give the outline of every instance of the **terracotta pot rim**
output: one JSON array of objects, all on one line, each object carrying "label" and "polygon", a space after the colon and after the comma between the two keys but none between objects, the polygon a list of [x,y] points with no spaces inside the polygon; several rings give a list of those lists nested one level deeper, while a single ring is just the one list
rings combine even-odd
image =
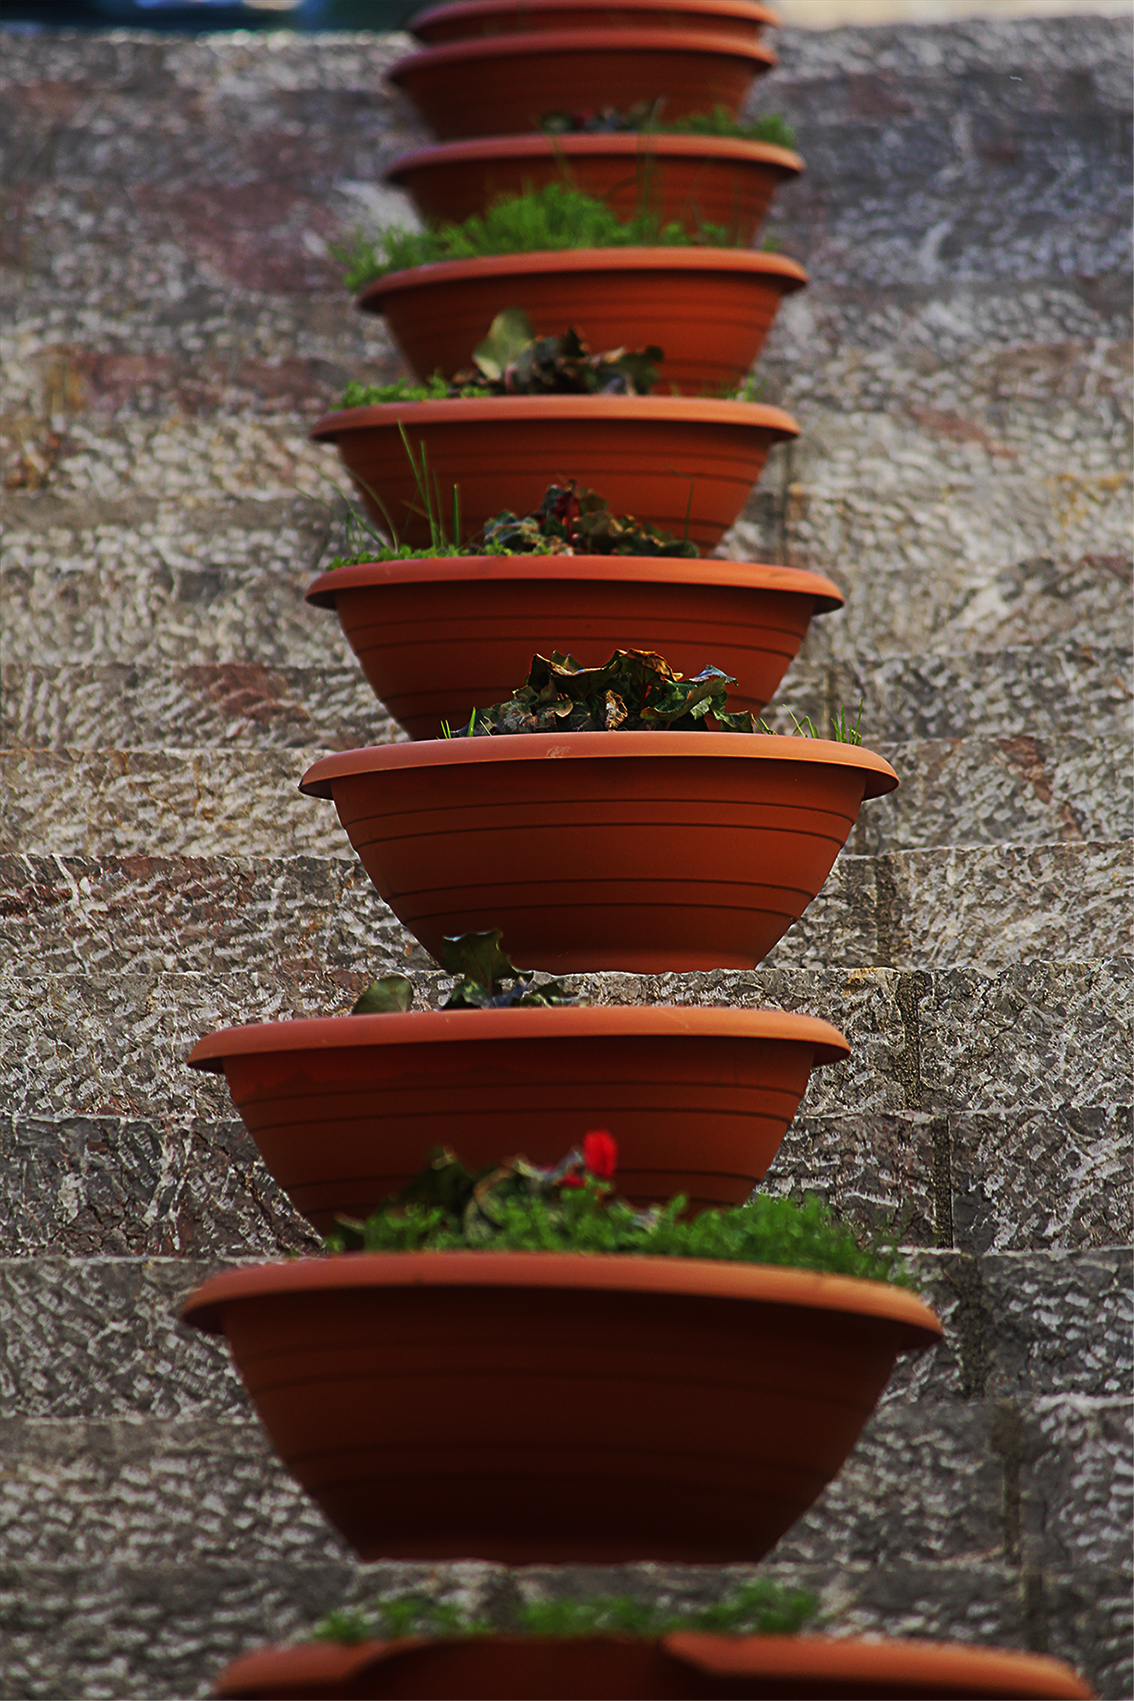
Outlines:
[{"label": "terracotta pot rim", "polygon": [[[1088,1701],[1093,1693],[1067,1664],[1048,1656],[1013,1650],[917,1640],[873,1640],[811,1636],[730,1636],[679,1630],[654,1639],[668,1654],[716,1676],[855,1676],[888,1680],[941,1678],[943,1664],[956,1678],[1017,1680],[1016,1695]],[[271,1684],[287,1675],[327,1681],[352,1677],[402,1651],[427,1645],[427,1638],[409,1638],[348,1645],[316,1642],[257,1650],[232,1663],[223,1676],[234,1687]],[[558,1644],[566,1638],[496,1635],[492,1640]],[[569,1639],[603,1645],[640,1639],[608,1634]],[[453,1637],[436,1640],[457,1644],[473,1638]]]},{"label": "terracotta pot rim", "polygon": [[[569,0],[580,10],[602,10],[617,5],[619,10],[666,10],[703,13],[715,17],[730,17],[771,28],[782,27],[781,15],[754,0]],[[449,0],[449,3],[431,6],[414,14],[404,27],[412,34],[417,34],[417,26],[439,20],[491,16],[506,10],[501,0]],[[525,0],[524,9],[534,13],[562,9],[566,0]]]},{"label": "terracotta pot rim", "polygon": [[387,584],[484,581],[547,581],[718,585],[741,589],[813,596],[816,616],[844,606],[845,596],[830,578],[806,570],[761,563],[734,562],[712,558],[548,555],[430,557],[358,564],[334,570],[334,583],[327,583],[328,574],[319,575],[304,595],[311,605],[334,610],[338,593]]},{"label": "terracotta pot rim", "polygon": [[754,69],[775,67],[779,60],[775,52],[761,43],[751,43],[732,37],[699,32],[661,29],[608,29],[590,28],[468,38],[427,47],[398,61],[386,74],[392,82],[402,85],[415,74],[470,62],[535,55],[550,59],[565,53],[639,54],[645,52],[669,52],[686,56],[700,54],[748,61]]},{"label": "terracotta pot rim", "polygon": [[401,424],[486,424],[498,422],[576,421],[580,419],[738,426],[770,431],[778,442],[799,436],[799,426],[780,408],[754,403],[690,397],[565,395],[553,396],[471,398],[383,403],[333,411],[317,421],[308,434],[312,440],[332,442],[347,432]]},{"label": "terracotta pot rim", "polygon": [[367,1289],[434,1288],[531,1288],[578,1291],[638,1292],[847,1312],[901,1324],[907,1335],[899,1351],[918,1350],[935,1343],[944,1333],[939,1319],[922,1300],[908,1290],[877,1281],[781,1266],[695,1259],[618,1254],[458,1250],[417,1252],[355,1253],[246,1266],[211,1277],[184,1301],[180,1314],[184,1321],[208,1333],[223,1334],[223,1308],[234,1302],[302,1292]]},{"label": "terracotta pot rim", "polygon": [[539,251],[452,261],[433,262],[393,273],[368,285],[354,298],[357,309],[379,314],[385,311],[380,303],[387,297],[402,291],[496,277],[503,278],[550,274],[686,272],[697,273],[748,273],[772,283],[781,283],[784,295],[804,287],[810,280],[805,268],[785,255],[728,247],[643,247],[575,249],[562,251]]},{"label": "terracotta pot rim", "polygon": [[813,1066],[840,1061],[850,1055],[851,1045],[837,1029],[820,1018],[788,1012],[668,1006],[623,1007],[583,1006],[471,1010],[429,1010],[289,1019],[226,1028],[204,1036],[188,1054],[189,1068],[222,1073],[225,1058],[242,1055],[415,1044],[446,1044],[642,1036],[765,1039],[812,1044],[816,1049]]},{"label": "terracotta pot rim", "polygon": [[656,132],[568,133],[551,136],[539,131],[508,136],[460,139],[436,143],[398,157],[384,173],[383,182],[399,184],[401,175],[423,165],[484,161],[553,155],[599,155],[612,153],[632,156],[644,150],[664,156],[721,158],[746,161],[778,168],[787,176],[797,175],[806,169],[804,159],[793,151],[776,144],[738,138]]},{"label": "terracotta pot rim", "polygon": [[896,789],[900,780],[887,760],[864,747],[803,737],[708,731],[633,731],[508,734],[485,738],[424,740],[334,753],[318,760],[304,775],[298,787],[305,795],[331,799],[334,779],[386,769],[440,767],[511,761],[638,759],[646,757],[661,760],[701,758],[800,762],[857,769],[866,773],[865,797],[877,797]]}]

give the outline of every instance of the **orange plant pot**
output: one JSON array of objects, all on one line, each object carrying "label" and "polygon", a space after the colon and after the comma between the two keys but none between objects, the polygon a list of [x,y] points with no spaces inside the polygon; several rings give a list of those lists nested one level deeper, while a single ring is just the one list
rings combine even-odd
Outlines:
[{"label": "orange plant pot", "polygon": [[921,1701],[925,1698],[952,1698],[956,1701],[1057,1701],[1090,1701],[1093,1693],[1061,1660],[1013,1651],[910,1641],[872,1642],[814,1637],[740,1637],[678,1631],[652,1641],[615,1635],[572,1638],[499,1635],[425,1640],[374,1641],[350,1646],[319,1643],[262,1650],[236,1660],[219,1679],[214,1694],[236,1701],[321,1701],[325,1698],[416,1698],[420,1701],[551,1701],[660,1701],[713,1701],[717,1698],[744,1698],[748,1701],[794,1701],[798,1698],[854,1698],[858,1701]]},{"label": "orange plant pot", "polygon": [[324,757],[305,774],[300,788],[309,795],[330,798],[373,884],[406,927],[436,956],[444,936],[501,927],[511,958],[519,967],[580,972],[617,969],[646,973],[754,966],[786,932],[824,883],[866,797],[882,795],[899,784],[888,762],[861,747],[804,738],[706,732],[617,731],[499,736],[382,746]]},{"label": "orange plant pot", "polygon": [[667,121],[723,106],[731,116],[740,109],[756,77],[776,65],[776,54],[761,44],[705,33],[672,30],[580,28],[462,40],[427,48],[396,63],[388,76],[404,90],[438,139],[501,135],[536,128],[553,112],[612,107],[625,112],[639,103],[659,103]]},{"label": "orange plant pot", "polygon": [[689,537],[700,547],[713,548],[738,518],[774,444],[797,436],[796,423],[780,409],[747,403],[686,398],[567,395],[390,403],[337,411],[318,421],[311,434],[316,441],[335,443],[364,503],[379,526],[388,524],[384,506],[404,543],[425,547],[430,539],[413,473],[398,427],[402,424],[417,455],[424,443],[447,523],[452,486],[459,486],[463,537],[469,537],[503,509],[522,514],[536,508],[549,484],[570,481],[598,490],[617,514],[632,514],[682,536],[688,519]]},{"label": "orange plant pot", "polygon": [[440,5],[418,13],[406,27],[418,40],[431,44],[511,33],[602,28],[675,29],[756,42],[766,27],[781,23],[777,13],[750,0],[633,0],[495,0],[460,0],[454,4]]},{"label": "orange plant pot", "polygon": [[494,199],[565,180],[585,193],[604,200],[619,217],[629,219],[641,208],[650,209],[662,224],[677,222],[692,233],[704,222],[725,227],[731,241],[745,248],[753,242],[777,188],[800,175],[804,163],[796,153],[772,144],[698,135],[588,134],[541,135],[531,134],[442,143],[401,157],[387,170],[384,181],[409,193],[422,217],[435,222],[459,222],[484,211]]},{"label": "orange plant pot", "polygon": [[740,681],[728,698],[734,708],[758,713],[771,700],[815,616],[842,605],[839,589],[822,575],[776,566],[708,560],[558,555],[397,560],[352,566],[321,575],[307,592],[307,602],[337,611],[342,630],[378,698],[414,739],[436,739],[443,723],[465,727],[472,711],[505,700],[526,675],[534,654],[558,649],[586,665],[603,665],[617,648],[645,648],[664,655],[675,670],[692,677],[709,661]]},{"label": "orange plant pot", "polygon": [[725,394],[735,389],[756,360],[783,298],[807,284],[806,270],[785,256],[730,249],[644,247],[531,253],[425,265],[395,273],[368,286],[357,299],[361,310],[382,315],[414,371],[423,381],[439,369],[446,378],[472,365],[473,353],[502,307],[519,307],[527,313],[538,336],[555,335],[574,327],[594,351],[654,344],[664,351],[656,393]]},{"label": "orange plant pot", "polygon": [[670,1258],[460,1251],[355,1255],[246,1268],[214,1277],[188,1299],[182,1313],[187,1323],[227,1338],[237,1368],[278,1455],[363,1560],[477,1558],[508,1563],[723,1562],[760,1559],[815,1499],[845,1461],[901,1353],[926,1349],[942,1334],[936,1316],[911,1293],[884,1284],[782,1268]]},{"label": "orange plant pot", "polygon": [[694,1208],[741,1205],[770,1165],[816,1066],[844,1060],[851,1049],[839,1031],[815,1018],[770,1011],[649,1007],[455,1010],[297,1020],[228,1029],[202,1038],[189,1056],[190,1067],[224,1073],[234,1102],[275,1180],[321,1233],[331,1231],[336,1213],[365,1216],[422,1170],[435,1148],[451,1144],[471,1170],[520,1154],[550,1168],[592,1128],[606,1128],[618,1139],[618,1192],[639,1205],[661,1203],[682,1192]]}]

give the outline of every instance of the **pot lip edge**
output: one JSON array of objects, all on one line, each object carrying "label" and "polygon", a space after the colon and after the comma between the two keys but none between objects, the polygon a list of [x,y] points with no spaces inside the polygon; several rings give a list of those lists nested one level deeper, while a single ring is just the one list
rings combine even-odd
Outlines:
[{"label": "pot lip edge", "polygon": [[603,396],[588,395],[508,396],[433,399],[370,404],[330,411],[309,427],[309,440],[333,443],[346,433],[396,427],[399,422],[409,425],[485,424],[499,422],[570,424],[580,420],[685,426],[737,426],[777,433],[777,441],[800,436],[799,424],[785,411],[769,404],[698,397],[648,396]]},{"label": "pot lip edge", "polygon": [[[743,1666],[743,1672],[799,1670],[809,1663],[829,1670],[836,1661],[845,1666],[848,1658],[864,1675],[881,1664],[880,1676],[911,1661],[924,1668],[947,1666],[973,1671],[991,1665],[1001,1670],[1069,1678],[1078,1684],[1076,1692],[1066,1687],[1062,1693],[1088,1697],[1092,1693],[1069,1663],[1045,1653],[919,1638],[841,1638],[805,1633],[794,1636],[729,1636],[718,1633],[677,1630],[654,1637],[633,1638],[615,1633],[594,1633],[570,1641],[633,1643],[659,1648],[702,1669],[726,1671],[729,1666]],[[316,1674],[321,1666],[330,1674],[360,1672],[370,1663],[435,1642],[484,1644],[485,1638],[455,1636],[433,1638],[409,1637],[348,1645],[317,1641],[267,1645],[232,1660],[221,1677],[247,1673],[246,1681],[266,1680],[297,1665]],[[565,1638],[496,1632],[491,1641],[558,1646]]]},{"label": "pot lip edge", "polygon": [[208,1334],[225,1335],[223,1312],[227,1305],[298,1293],[347,1290],[494,1289],[526,1288],[685,1297],[708,1302],[739,1302],[843,1313],[897,1326],[908,1333],[897,1353],[926,1350],[943,1338],[943,1325],[927,1303],[910,1289],[877,1280],[801,1269],[795,1266],[632,1254],[463,1250],[371,1253],[357,1252],[246,1265],[211,1276],[184,1299],[178,1311],[181,1321]]},{"label": "pot lip edge", "polygon": [[470,61],[517,58],[527,54],[545,57],[556,53],[591,52],[605,48],[612,54],[658,50],[744,60],[752,67],[771,70],[779,64],[778,55],[767,44],[693,30],[631,28],[610,30],[596,26],[552,31],[518,32],[486,37],[461,38],[423,47],[397,61],[386,73],[389,80],[401,86],[409,76]]},{"label": "pot lip edge", "polygon": [[[383,769],[455,766],[490,762],[653,758],[657,760],[703,758],[785,761],[854,769],[876,778],[874,790],[868,785],[863,798],[883,795],[898,788],[899,778],[888,761],[866,747],[795,736],[728,732],[634,731],[507,734],[484,738],[422,740],[335,752],[319,759],[303,774],[298,787],[304,795],[333,799],[333,779],[371,774]],[[696,738],[696,746],[672,743]]]},{"label": "pot lip edge", "polygon": [[[757,0],[627,0],[630,9],[700,13],[713,16],[734,17],[771,28],[782,27],[782,15]],[[455,15],[459,17],[478,17],[515,10],[506,0],[442,0],[440,4],[431,4],[413,14],[405,27],[410,35],[415,33],[411,26],[417,23]],[[617,0],[575,0],[582,10],[617,9]],[[528,0],[533,12],[556,9],[570,4],[570,0]]]},{"label": "pot lip edge", "polygon": [[632,154],[642,150],[644,134],[649,136],[646,150],[678,156],[714,158],[785,169],[790,175],[802,173],[807,167],[801,155],[778,144],[743,138],[660,132],[569,133],[552,136],[536,131],[501,136],[453,139],[412,150],[394,160],[383,174],[383,181],[396,184],[400,173],[434,165],[491,163],[493,159],[520,158],[562,152],[601,156],[605,150],[618,154]]},{"label": "pot lip edge", "polygon": [[782,281],[784,295],[811,282],[809,275],[800,262],[778,252],[722,245],[688,245],[639,244],[634,246],[525,251],[460,260],[434,261],[392,272],[366,285],[353,299],[359,311],[382,312],[380,308],[367,306],[387,296],[511,274],[537,277],[609,272],[637,274],[671,271],[731,274],[771,285]]},{"label": "pot lip edge", "polygon": [[[761,562],[738,562],[714,557],[519,555],[511,556],[450,556],[357,563],[334,571],[336,582],[328,583],[328,571],[319,575],[306,590],[304,599],[317,606],[335,609],[337,594],[403,584],[502,582],[526,580],[623,584],[674,584],[789,595],[810,595],[817,601],[813,616],[833,612],[845,605],[845,593],[826,576],[806,569]],[[782,576],[791,582],[779,584],[774,576]]]},{"label": "pot lip edge", "polygon": [[850,1056],[851,1046],[843,1034],[824,1019],[806,1013],[718,1006],[575,1006],[482,1010],[431,1010],[296,1018],[267,1023],[255,1022],[218,1029],[202,1036],[187,1056],[188,1067],[220,1074],[226,1057],[337,1051],[387,1045],[447,1045],[624,1037],[666,1037],[675,1040],[731,1039],[809,1045],[833,1054],[813,1063],[814,1068]]}]

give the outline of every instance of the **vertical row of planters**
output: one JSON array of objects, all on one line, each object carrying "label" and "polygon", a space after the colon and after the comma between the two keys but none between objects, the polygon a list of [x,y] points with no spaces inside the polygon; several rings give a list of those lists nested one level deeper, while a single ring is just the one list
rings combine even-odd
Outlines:
[{"label": "vertical row of planters", "polygon": [[[307,794],[330,800],[381,897],[457,981],[444,1009],[415,1011],[403,976],[377,981],[350,1015],[229,1029],[200,1041],[191,1065],[225,1073],[234,1100],[278,1183],[329,1242],[328,1256],[237,1270],[210,1280],[184,1306],[189,1324],[223,1336],[279,1456],[362,1559],[716,1563],[759,1560],[814,1501],[847,1457],[900,1356],[935,1344],[941,1325],[905,1284],[894,1251],[863,1245],[817,1206],[747,1199],[773,1159],[813,1069],[847,1057],[847,1040],[812,1016],[688,1006],[589,1008],[532,971],[676,971],[757,965],[820,889],[863,804],[898,781],[842,722],[834,739],[774,736],[756,729],[811,620],[843,600],[829,580],[786,568],[703,559],[740,513],[771,445],[796,433],[787,414],[734,396],[798,265],[748,248],[775,184],[802,168],[790,150],[728,132],[756,73],[775,62],[760,34],[773,15],[744,0],[467,0],[426,13],[414,27],[426,46],[393,71],[442,141],[392,170],[432,219],[475,219],[502,194],[522,209],[562,183],[601,197],[670,239],[443,258],[385,270],[359,296],[362,310],[384,312],[422,386],[341,409],[319,423],[390,542],[319,577],[309,600],[335,610],[370,682],[412,741],[326,757],[303,777]],[[1084,1696],[1089,1692],[1058,1663],[1002,1653],[802,1637],[780,1608],[735,1619],[761,1635],[670,1623],[636,1636],[592,1611],[588,1632],[404,1635],[359,1632],[238,1660],[217,1686],[227,1696]]]}]

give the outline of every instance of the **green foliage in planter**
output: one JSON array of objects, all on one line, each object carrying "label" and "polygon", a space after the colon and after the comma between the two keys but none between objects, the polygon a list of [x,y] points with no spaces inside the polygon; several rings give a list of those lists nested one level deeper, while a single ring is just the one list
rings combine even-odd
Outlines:
[{"label": "green foliage in planter", "polygon": [[[542,1007],[569,1005],[579,1001],[557,979],[536,984],[533,971],[518,971],[503,948],[501,929],[444,937],[438,958],[441,968],[458,978],[442,1009],[479,1008]],[[367,987],[352,1008],[352,1015],[408,1011],[414,996],[413,982],[405,975],[393,974],[378,978]]]},{"label": "green foliage in planter", "polygon": [[552,182],[539,189],[498,197],[483,214],[472,215],[461,223],[432,224],[417,232],[391,225],[374,241],[357,234],[351,245],[335,252],[344,265],[344,281],[353,292],[388,274],[431,263],[516,253],[558,251],[597,247],[731,245],[725,227],[702,223],[693,234],[676,221],[663,225],[646,209],[625,220],[618,218],[604,202],[564,183]]},{"label": "green foliage in planter", "polygon": [[729,713],[725,707],[728,688],[737,681],[711,665],[690,680],[673,671],[659,654],[639,650],[618,650],[604,666],[584,668],[569,655],[553,652],[551,658],[535,655],[527,680],[509,700],[476,712],[469,725],[472,736],[554,731],[669,730],[689,731],[707,728],[710,716],[722,730],[750,732],[757,728],[756,718],[749,713]]},{"label": "green foliage in planter", "polygon": [[[738,1208],[705,1211],[691,1221],[682,1216],[688,1202],[681,1194],[662,1206],[640,1211],[610,1194],[609,1175],[599,1180],[585,1161],[586,1142],[551,1171],[538,1169],[519,1156],[488,1170],[469,1172],[451,1150],[442,1149],[400,1194],[391,1197],[365,1222],[343,1217],[325,1245],[330,1253],[480,1249],[676,1257],[784,1266],[912,1286],[896,1246],[879,1235],[857,1235],[814,1196],[799,1202],[759,1195]],[[601,1140],[615,1146],[604,1130]]]},{"label": "green foliage in planter", "polygon": [[667,122],[658,117],[659,103],[641,103],[625,111],[609,108],[572,113],[559,112],[548,114],[541,126],[548,134],[592,134],[640,132],[659,134],[698,134],[769,143],[790,149],[794,147],[794,133],[782,117],[770,114],[746,123],[732,117],[724,106],[718,104],[711,112],[695,114]]},{"label": "green foliage in planter", "polygon": [[[718,1603],[671,1608],[622,1596],[600,1596],[589,1599],[548,1599],[525,1602],[515,1610],[505,1630],[534,1636],[575,1637],[614,1634],[653,1638],[677,1631],[697,1631],[736,1636],[797,1634],[818,1616],[818,1602],[810,1592],[758,1578],[739,1585]],[[496,1628],[455,1606],[418,1593],[379,1597],[369,1606],[332,1611],[313,1628],[312,1639],[349,1644],[411,1636],[462,1636],[490,1634]]]},{"label": "green foliage in planter", "polygon": [[522,518],[506,510],[486,523],[482,535],[486,550],[508,553],[558,553],[698,558],[698,551],[687,535],[680,540],[660,527],[634,517],[613,515],[608,502],[594,491],[571,482],[566,486],[550,485],[537,508]]}]

